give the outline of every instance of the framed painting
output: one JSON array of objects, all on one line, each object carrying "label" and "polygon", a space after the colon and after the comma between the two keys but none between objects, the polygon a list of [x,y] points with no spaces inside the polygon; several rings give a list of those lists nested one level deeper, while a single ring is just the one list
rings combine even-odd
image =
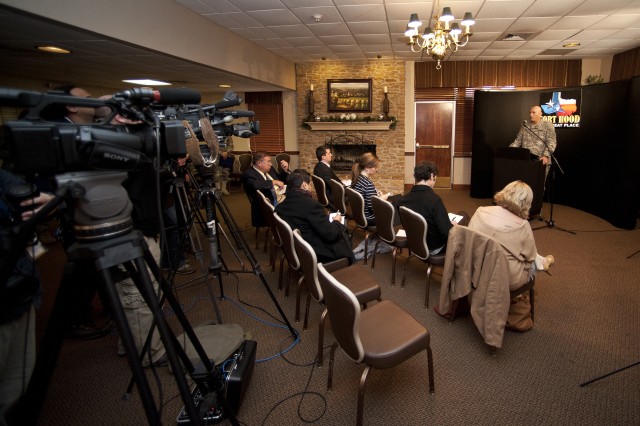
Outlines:
[{"label": "framed painting", "polygon": [[327,112],[371,112],[372,96],[372,79],[328,79],[327,82]]}]

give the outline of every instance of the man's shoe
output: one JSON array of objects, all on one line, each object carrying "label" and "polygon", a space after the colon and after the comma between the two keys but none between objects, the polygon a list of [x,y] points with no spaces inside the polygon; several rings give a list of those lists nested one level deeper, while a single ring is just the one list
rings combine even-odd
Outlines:
[{"label": "man's shoe", "polygon": [[188,275],[193,273],[196,271],[187,263],[183,264],[183,265],[176,269],[176,274],[183,275]]},{"label": "man's shoe", "polygon": [[69,328],[65,333],[65,337],[73,339],[86,340],[90,340],[98,338],[105,336],[110,333],[111,327],[109,321],[102,327],[97,326],[93,321],[88,321],[78,325],[74,325]]}]

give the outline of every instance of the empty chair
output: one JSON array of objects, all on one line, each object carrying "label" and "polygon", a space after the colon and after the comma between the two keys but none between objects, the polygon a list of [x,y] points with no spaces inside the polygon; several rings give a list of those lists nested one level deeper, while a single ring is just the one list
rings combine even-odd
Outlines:
[{"label": "empty chair", "polygon": [[[258,192],[260,201],[262,204],[262,214],[266,217],[271,233],[271,242],[269,254],[270,254],[270,264],[273,272],[275,268],[278,248],[282,248],[282,243],[278,233],[273,215],[274,213],[274,207],[261,192]],[[278,282],[280,287],[282,277],[280,274]]]},{"label": "empty chair", "polygon": [[328,199],[326,192],[325,183],[323,179],[315,175],[311,175],[312,180],[318,201],[326,208],[333,211],[334,207],[333,206]]},{"label": "empty chair", "polygon": [[379,238],[375,245],[372,258],[371,269],[375,268],[376,253],[379,243],[382,241],[392,246],[392,268],[391,285],[395,284],[395,275],[397,250],[408,247],[408,241],[406,235],[398,235],[394,226],[395,218],[395,209],[392,203],[377,196],[371,196],[372,206],[376,220],[376,232]]},{"label": "empty chair", "polygon": [[[299,292],[302,278],[300,270],[300,264],[294,245],[293,232],[288,223],[281,218],[278,214],[274,212],[273,217],[275,221],[275,225],[280,238],[283,254],[280,263],[279,275],[283,278],[283,270],[284,260],[286,259],[288,266],[287,282],[285,286],[285,297],[288,297],[289,283],[292,273],[297,277],[297,291]],[[280,281],[278,289],[281,290],[282,284]],[[295,317],[299,317],[299,313],[297,313]],[[297,296],[297,300],[299,300],[299,294]]]},{"label": "empty chair", "polygon": [[253,155],[249,153],[243,153],[238,156],[239,167],[239,171],[241,174],[251,166],[253,162]]},{"label": "empty chair", "polygon": [[[433,363],[429,330],[407,312],[391,301],[385,300],[373,304],[363,311],[353,292],[343,285],[341,281],[327,271],[321,263],[318,267],[319,280],[323,293],[332,329],[336,340],[331,349],[327,386],[331,390],[335,351],[338,344],[349,358],[358,363],[366,364],[359,383],[356,424],[362,426],[363,420],[364,394],[368,373],[372,368],[385,369],[394,367],[422,351],[426,351],[429,387],[430,393],[434,393]],[[405,386],[412,386],[408,382]]]},{"label": "empty chair", "polygon": [[430,255],[426,240],[427,230],[427,222],[421,215],[403,206],[399,206],[399,212],[402,226],[405,230],[407,238],[410,255],[406,262],[401,286],[404,287],[407,267],[412,257],[415,257],[428,264],[425,292],[425,308],[428,308],[429,302],[430,284],[432,268],[435,266],[444,266],[445,260],[445,254]]},{"label": "empty chair", "polygon": [[376,234],[377,230],[376,226],[369,226],[364,211],[364,200],[361,194],[351,188],[345,188],[346,195],[351,208],[353,219],[356,224],[356,229],[363,231],[365,236],[364,240],[365,242],[364,265],[367,265],[368,246],[370,234]]},{"label": "empty chair", "polygon": [[[361,305],[366,308],[367,303],[376,300],[380,300],[381,290],[373,275],[357,265],[349,265],[348,260],[345,258],[324,264],[325,269],[339,277],[343,284],[353,292]],[[320,304],[324,305],[324,297],[318,279],[317,264],[317,258],[313,249],[303,238],[300,232],[297,228],[293,231],[295,248],[300,262],[302,274],[304,278],[304,284],[308,290],[303,326],[307,330],[311,296]],[[322,365],[323,361],[324,323],[327,312],[325,307],[320,319],[319,328],[317,361],[318,365]]]}]

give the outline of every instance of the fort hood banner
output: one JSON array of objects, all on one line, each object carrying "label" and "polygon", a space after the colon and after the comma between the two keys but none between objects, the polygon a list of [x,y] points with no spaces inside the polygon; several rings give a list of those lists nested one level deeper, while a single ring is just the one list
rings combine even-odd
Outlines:
[{"label": "fort hood banner", "polygon": [[581,90],[568,90],[570,91],[542,92],[540,95],[540,106],[542,109],[543,115],[542,119],[553,123],[555,128],[576,128],[580,127],[581,95]]}]

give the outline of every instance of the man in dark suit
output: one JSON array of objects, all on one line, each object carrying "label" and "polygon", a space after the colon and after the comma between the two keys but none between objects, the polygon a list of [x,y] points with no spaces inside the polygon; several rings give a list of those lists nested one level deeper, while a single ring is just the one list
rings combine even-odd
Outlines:
[{"label": "man in dark suit", "polygon": [[271,156],[265,152],[255,152],[253,160],[253,165],[246,170],[242,176],[242,180],[243,186],[251,204],[252,227],[264,227],[268,226],[266,219],[262,216],[257,192],[259,191],[269,200],[277,206],[278,192],[284,188],[284,181],[288,173],[288,164],[285,160],[281,163],[282,173],[278,174],[272,164]]},{"label": "man in dark suit", "polygon": [[316,150],[316,155],[318,162],[315,166],[313,172],[314,176],[319,176],[325,183],[325,191],[328,198],[331,199],[332,193],[330,182],[331,178],[341,183],[341,179],[332,171],[330,164],[332,160],[332,154],[330,149],[325,146],[319,146]]},{"label": "man in dark suit", "polygon": [[469,219],[469,215],[465,212],[457,213],[463,217],[460,222],[455,222],[450,219],[446,208],[441,198],[433,190],[438,172],[438,168],[434,163],[428,162],[423,162],[414,167],[414,173],[415,184],[409,193],[403,196],[397,205],[406,207],[416,212],[425,218],[427,225],[427,232],[426,241],[431,255],[445,252],[450,228],[459,223],[467,226]]},{"label": "man in dark suit", "polygon": [[342,216],[338,213],[330,220],[322,205],[310,195],[310,176],[305,170],[297,169],[290,174],[287,179],[286,199],[275,207],[275,212],[294,229],[299,229],[303,238],[312,246],[316,254],[318,262],[328,262],[343,258],[349,259],[349,264],[353,263],[353,251],[344,236],[347,228],[342,223]]}]

